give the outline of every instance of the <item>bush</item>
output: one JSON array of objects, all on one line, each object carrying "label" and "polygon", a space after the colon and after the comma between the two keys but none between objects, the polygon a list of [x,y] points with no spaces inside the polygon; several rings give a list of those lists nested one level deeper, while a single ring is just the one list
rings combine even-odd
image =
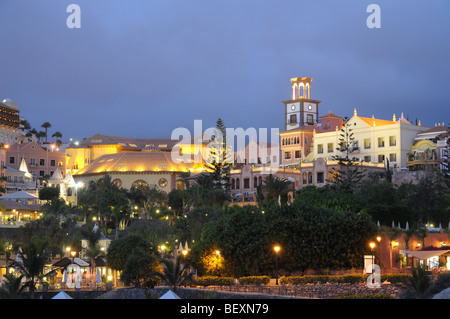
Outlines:
[{"label": "bush", "polygon": [[392,284],[407,284],[410,282],[412,275],[410,274],[382,274],[381,277],[381,282],[387,281],[391,283]]},{"label": "bush", "polygon": [[282,285],[295,285],[314,284],[337,283],[347,283],[351,284],[360,283],[364,283],[367,279],[367,275],[359,274],[350,274],[346,275],[335,276],[327,275],[319,275],[297,276],[281,277],[280,281]]},{"label": "bush", "polygon": [[204,277],[198,277],[194,279],[194,284],[200,286],[230,286],[234,284],[234,278],[230,277],[207,276],[206,276],[202,276]]},{"label": "bush", "polygon": [[338,298],[335,299],[393,299],[391,295],[386,293],[366,294],[357,294],[350,292],[346,292],[348,293],[344,293],[336,297]]},{"label": "bush", "polygon": [[265,285],[269,283],[270,281],[270,277],[266,276],[246,276],[248,277],[243,277],[239,278],[239,283],[243,285]]}]

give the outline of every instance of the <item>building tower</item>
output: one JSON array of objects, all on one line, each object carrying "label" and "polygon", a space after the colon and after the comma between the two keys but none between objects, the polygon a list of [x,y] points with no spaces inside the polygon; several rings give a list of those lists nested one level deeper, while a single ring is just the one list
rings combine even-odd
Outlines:
[{"label": "building tower", "polygon": [[284,127],[285,131],[296,129],[306,126],[313,126],[315,122],[319,122],[319,104],[321,101],[311,99],[311,84],[312,78],[305,77],[291,78],[292,86],[292,100],[283,101],[285,108],[285,123]]}]

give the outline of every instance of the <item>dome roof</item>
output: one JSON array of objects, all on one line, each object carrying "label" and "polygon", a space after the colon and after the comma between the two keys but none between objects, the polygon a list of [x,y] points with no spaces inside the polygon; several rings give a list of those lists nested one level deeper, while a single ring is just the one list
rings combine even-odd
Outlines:
[{"label": "dome roof", "polygon": [[2,103],[7,106],[15,110],[18,110],[18,106],[10,99],[6,98],[8,99],[4,99]]}]

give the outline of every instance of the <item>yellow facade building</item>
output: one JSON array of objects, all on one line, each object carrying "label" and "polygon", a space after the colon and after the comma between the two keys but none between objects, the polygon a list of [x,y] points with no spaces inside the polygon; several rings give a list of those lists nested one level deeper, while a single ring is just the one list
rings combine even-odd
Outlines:
[{"label": "yellow facade building", "polygon": [[[357,149],[350,155],[364,162],[377,163],[384,163],[389,159],[389,164],[392,168],[403,169],[407,167],[408,155],[411,149],[411,145],[418,133],[426,130],[429,128],[418,125],[413,125],[403,117],[403,113],[398,121],[394,115],[392,120],[384,120],[373,117],[360,117],[355,109],[353,117],[348,120],[349,128],[351,128],[355,144]],[[337,149],[339,145],[341,136],[341,131],[337,129],[330,132],[314,132],[313,139],[313,158],[326,158],[331,159],[333,156],[340,155]]]}]

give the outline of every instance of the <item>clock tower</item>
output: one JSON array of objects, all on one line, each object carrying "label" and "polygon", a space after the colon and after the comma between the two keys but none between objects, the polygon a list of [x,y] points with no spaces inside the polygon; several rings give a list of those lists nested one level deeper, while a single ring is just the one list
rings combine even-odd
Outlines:
[{"label": "clock tower", "polygon": [[318,110],[320,101],[311,99],[311,84],[312,78],[304,77],[291,79],[292,85],[292,100],[283,101],[285,108],[285,123],[284,127],[285,131],[301,128],[307,126],[312,126],[319,121]]}]

